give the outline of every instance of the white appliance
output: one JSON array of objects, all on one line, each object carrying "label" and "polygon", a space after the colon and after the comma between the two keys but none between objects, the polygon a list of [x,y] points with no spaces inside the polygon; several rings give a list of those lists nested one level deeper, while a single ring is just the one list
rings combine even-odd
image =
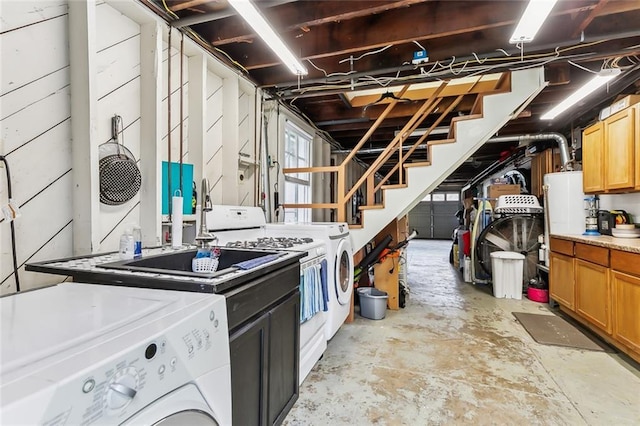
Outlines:
[{"label": "white appliance", "polygon": [[329,307],[325,329],[325,335],[327,340],[331,339],[342,325],[348,316],[351,308],[352,301],[354,270],[352,248],[348,225],[344,223],[322,222],[310,222],[308,223],[279,223],[267,225],[267,231],[273,233],[281,233],[285,232],[290,235],[301,236],[306,236],[322,240],[326,243],[328,266]]},{"label": "white appliance", "polygon": [[[585,195],[583,191],[582,171],[549,173],[544,175],[543,179],[545,187],[545,240],[548,246],[549,234],[559,234],[580,235],[584,233],[585,229],[585,218],[584,201]],[[548,255],[549,249],[545,254],[545,263],[548,267]]]},{"label": "white appliance", "polygon": [[[283,228],[269,229],[266,225],[264,213],[260,207],[231,206],[217,205],[207,215],[207,224],[209,229],[218,239],[218,244],[222,246],[240,247],[245,249],[256,248],[273,250],[306,251],[307,255],[300,260],[301,286],[304,277],[311,269],[318,268],[326,258],[326,246],[324,241],[292,234]],[[303,322],[301,317],[300,334],[299,383],[301,384],[324,353],[327,347],[327,340],[325,336],[325,324],[327,320],[327,312],[319,311]],[[304,304],[308,299],[300,301]]]},{"label": "white appliance", "polygon": [[90,425],[177,424],[202,425],[231,425],[231,375],[225,298],[220,295],[74,283],[59,285],[0,298],[2,357],[0,367],[0,424]]}]

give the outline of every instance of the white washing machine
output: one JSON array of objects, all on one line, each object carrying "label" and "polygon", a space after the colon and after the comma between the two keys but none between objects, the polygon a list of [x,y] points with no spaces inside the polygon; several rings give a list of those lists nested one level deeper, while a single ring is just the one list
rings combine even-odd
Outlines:
[{"label": "white washing machine", "polygon": [[354,268],[352,248],[348,225],[344,223],[322,222],[311,222],[307,223],[281,223],[267,224],[267,232],[304,236],[324,241],[326,245],[326,256],[328,263],[329,308],[326,316],[325,333],[327,340],[331,339],[342,325],[349,314],[352,301]]},{"label": "white washing machine", "polygon": [[67,283],[47,288],[16,294],[1,299],[0,424],[90,425],[231,425],[231,375],[225,298],[220,295],[74,283]]}]

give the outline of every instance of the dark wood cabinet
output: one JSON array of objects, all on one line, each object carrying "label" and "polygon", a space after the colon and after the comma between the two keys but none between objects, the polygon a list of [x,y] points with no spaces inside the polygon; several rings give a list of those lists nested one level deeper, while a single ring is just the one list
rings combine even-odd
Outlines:
[{"label": "dark wood cabinet", "polygon": [[298,397],[299,355],[299,326],[300,298],[299,291],[295,291],[269,311],[236,330],[230,337],[231,370],[233,414],[233,424],[245,426],[281,424]]},{"label": "dark wood cabinet", "polygon": [[266,349],[269,341],[269,315],[265,314],[236,331],[230,338],[231,369],[232,383],[232,407],[233,425],[255,425],[266,424],[266,412],[264,408],[266,404],[267,394],[264,390],[268,379],[268,369],[264,367],[268,364]]},{"label": "dark wood cabinet", "polygon": [[297,399],[299,388],[298,384],[299,378],[299,337],[300,303],[299,291],[297,292],[269,312],[269,322],[268,393],[268,411],[267,416],[268,424],[280,424]]}]

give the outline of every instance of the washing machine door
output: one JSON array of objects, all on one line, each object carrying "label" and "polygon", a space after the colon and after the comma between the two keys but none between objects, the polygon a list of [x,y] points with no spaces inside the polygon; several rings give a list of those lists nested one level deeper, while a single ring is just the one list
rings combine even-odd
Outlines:
[{"label": "washing machine door", "polygon": [[335,272],[335,289],[338,302],[342,305],[345,305],[351,303],[351,296],[353,289],[353,260],[351,246],[348,240],[342,238],[337,247],[334,272]]},{"label": "washing machine door", "polygon": [[134,415],[121,424],[121,426],[134,426],[143,425],[166,426],[219,426],[214,414],[202,395],[195,385],[188,384],[171,392],[159,399],[149,404],[140,410]]},{"label": "washing machine door", "polygon": [[187,425],[192,426],[219,426],[218,422],[208,414],[204,412],[191,410],[173,414],[153,424],[153,426],[183,426]]}]

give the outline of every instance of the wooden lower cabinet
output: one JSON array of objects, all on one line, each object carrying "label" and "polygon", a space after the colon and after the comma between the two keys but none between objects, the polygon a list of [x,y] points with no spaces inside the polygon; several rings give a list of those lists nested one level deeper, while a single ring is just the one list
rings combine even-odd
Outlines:
[{"label": "wooden lower cabinet", "polygon": [[570,309],[575,311],[575,290],[574,267],[574,260],[572,257],[557,253],[551,252],[549,256],[550,263],[549,292],[552,299]]},{"label": "wooden lower cabinet", "polygon": [[611,309],[611,289],[609,277],[609,268],[579,259],[575,259],[575,284],[576,288],[575,299],[575,311],[584,317],[598,327],[610,334],[612,333]]},{"label": "wooden lower cabinet", "polygon": [[640,354],[640,278],[613,270],[611,272],[611,279],[613,290],[613,337],[630,348],[638,354]]}]

